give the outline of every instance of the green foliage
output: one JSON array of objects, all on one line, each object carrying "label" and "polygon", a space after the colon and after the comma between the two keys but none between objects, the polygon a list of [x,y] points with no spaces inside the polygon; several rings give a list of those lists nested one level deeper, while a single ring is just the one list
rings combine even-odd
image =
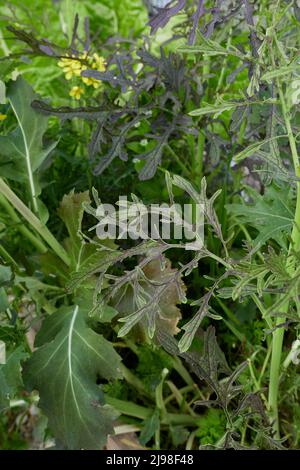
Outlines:
[{"label": "green foliage", "polygon": [[[0,342],[0,447],[4,449],[36,448],[99,449],[113,445],[159,449],[299,449],[299,261],[300,257],[299,106],[299,8],[296,2],[246,1],[202,2],[197,0],[179,1],[154,12],[147,0],[11,1],[0,5]],[[191,224],[195,240],[122,238],[99,240],[96,229],[101,217],[96,209],[102,203],[114,204],[123,194],[131,204],[189,204],[192,223],[196,221],[199,204],[204,214],[203,241]],[[125,430],[125,436],[106,437]],[[176,225],[178,213],[174,211],[172,224]]]}]

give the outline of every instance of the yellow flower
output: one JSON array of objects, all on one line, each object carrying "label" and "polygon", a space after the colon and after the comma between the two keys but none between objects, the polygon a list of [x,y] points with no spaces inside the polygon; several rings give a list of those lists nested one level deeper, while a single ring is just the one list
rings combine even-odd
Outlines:
[{"label": "yellow flower", "polygon": [[86,69],[86,66],[81,63],[73,54],[70,58],[63,58],[58,62],[58,66],[62,68],[64,73],[67,80],[71,80],[73,77],[73,75],[78,76],[80,76],[81,71]]},{"label": "yellow flower", "polygon": [[107,64],[105,60],[102,56],[100,56],[96,53],[94,53],[93,56],[93,60],[94,62],[92,66],[95,69],[100,72],[105,72]]},{"label": "yellow flower", "polygon": [[69,95],[77,100],[79,100],[81,98],[81,94],[85,93],[84,92],[84,89],[78,86],[74,86],[71,90],[69,94]]},{"label": "yellow flower", "polygon": [[7,115],[3,114],[0,113],[0,121],[4,121],[7,117]]}]

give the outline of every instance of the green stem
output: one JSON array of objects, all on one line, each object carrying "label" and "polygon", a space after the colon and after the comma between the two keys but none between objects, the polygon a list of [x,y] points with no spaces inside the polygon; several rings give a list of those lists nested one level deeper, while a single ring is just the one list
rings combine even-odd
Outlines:
[{"label": "green stem", "polygon": [[3,194],[5,197],[25,219],[39,234],[60,258],[68,265],[70,265],[70,260],[68,255],[64,249],[57,241],[50,231],[48,229],[28,208],[9,187],[1,177],[0,179],[0,194]]}]

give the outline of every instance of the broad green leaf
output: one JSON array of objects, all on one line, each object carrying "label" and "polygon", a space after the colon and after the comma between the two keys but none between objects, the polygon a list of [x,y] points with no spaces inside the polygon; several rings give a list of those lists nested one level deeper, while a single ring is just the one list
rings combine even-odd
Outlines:
[{"label": "broad green leaf", "polygon": [[9,134],[5,136],[0,136],[0,175],[27,185],[29,199],[34,212],[43,214],[45,210],[38,198],[41,191],[38,182],[38,171],[41,165],[49,153],[56,146],[56,142],[45,148],[43,146],[43,136],[46,130],[48,119],[32,109],[31,103],[37,96],[29,85],[20,75],[15,82],[11,81],[7,88],[7,97],[17,120],[17,127]]},{"label": "broad green leaf", "polygon": [[277,190],[274,186],[269,186],[264,195],[260,195],[257,191],[247,186],[247,191],[253,201],[252,204],[246,203],[236,204],[231,204],[226,206],[230,213],[237,217],[240,223],[247,223],[258,231],[258,235],[253,241],[255,251],[259,249],[264,243],[271,239],[276,241],[282,248],[287,249],[287,238],[293,226],[294,214],[293,206],[290,193],[290,188]]},{"label": "broad green leaf", "polygon": [[37,344],[41,345],[34,353],[24,367],[24,378],[25,384],[29,390],[38,389],[40,396],[40,407],[45,413],[49,420],[49,425],[57,439],[70,449],[100,449],[104,446],[107,434],[113,431],[112,423],[114,418],[114,414],[111,408],[104,403],[103,395],[100,388],[97,384],[100,377],[109,380],[120,377],[120,359],[110,343],[87,326],[85,315],[76,305],[58,311],[46,319],[37,338]]},{"label": "broad green leaf", "polygon": [[9,400],[13,398],[15,394],[22,385],[21,368],[20,362],[28,356],[24,351],[22,346],[17,347],[10,355],[9,353],[5,364],[0,364],[0,412],[9,406]]}]

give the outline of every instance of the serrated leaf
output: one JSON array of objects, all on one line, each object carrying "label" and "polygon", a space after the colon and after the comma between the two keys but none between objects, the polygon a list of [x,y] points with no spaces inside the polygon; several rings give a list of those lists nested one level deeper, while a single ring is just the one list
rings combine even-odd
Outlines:
[{"label": "serrated leaf", "polygon": [[[58,210],[58,214],[63,221],[68,231],[70,239],[72,251],[78,252],[81,244],[81,240],[78,233],[81,228],[82,219],[83,219],[84,210],[83,203],[91,203],[88,191],[77,193],[75,193],[73,189],[69,194],[65,195],[64,196],[61,202]],[[73,253],[74,257],[77,255]]]},{"label": "serrated leaf", "polygon": [[122,161],[127,161],[128,157],[127,152],[125,148],[125,141],[127,134],[134,126],[139,121],[140,117],[136,117],[130,121],[124,124],[118,135],[113,137],[110,149],[107,154],[101,157],[100,161],[94,170],[94,174],[97,175],[101,174],[110,164],[115,158],[119,157]]},{"label": "serrated leaf", "polygon": [[181,278],[174,280],[178,270],[171,268],[171,263],[168,259],[164,259],[165,266],[162,268],[160,260],[154,259],[147,264],[143,269],[143,274],[139,280],[139,287],[133,290],[132,286],[126,285],[120,296],[120,291],[113,299],[115,308],[122,314],[128,315],[118,320],[125,324],[119,331],[118,336],[124,336],[138,323],[152,338],[156,329],[165,330],[172,335],[179,333],[178,323],[181,318],[181,314],[180,310],[177,306],[181,301],[179,294],[184,295],[186,288]]},{"label": "serrated leaf", "polygon": [[107,380],[114,379],[120,376],[120,359],[110,343],[87,326],[85,316],[78,306],[73,306],[56,312],[45,320],[39,335],[38,344],[45,343],[36,350],[30,360],[25,363],[23,377],[28,390],[38,389],[40,396],[39,405],[49,419],[49,425],[57,439],[70,449],[100,449],[104,446],[107,435],[113,431],[112,421],[114,417],[112,411],[104,402],[103,394],[97,384],[100,377]]},{"label": "serrated leaf", "polygon": [[90,107],[92,106],[84,107],[79,107],[73,108],[66,106],[55,108],[44,102],[37,99],[32,101],[32,108],[43,115],[48,116],[55,116],[59,118],[63,121],[68,119],[79,118],[87,120],[93,120],[101,118],[108,113],[102,110],[97,107]]}]

